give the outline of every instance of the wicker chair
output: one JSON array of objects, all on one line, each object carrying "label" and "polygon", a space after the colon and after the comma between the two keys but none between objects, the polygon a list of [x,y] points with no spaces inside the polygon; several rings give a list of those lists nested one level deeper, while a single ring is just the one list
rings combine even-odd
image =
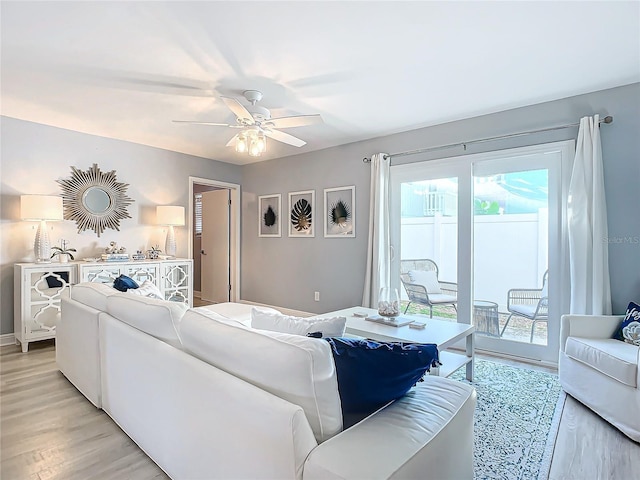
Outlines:
[{"label": "wicker chair", "polygon": [[532,321],[530,341],[532,344],[535,327],[538,322],[548,322],[548,295],[547,290],[548,270],[543,274],[542,289],[510,289],[508,292],[507,309],[510,314],[499,335],[502,336],[511,319],[514,315],[526,318]]},{"label": "wicker chair", "polygon": [[[438,266],[433,260],[427,259],[418,259],[414,260],[400,260],[401,280],[409,299],[409,302],[406,307],[404,312],[405,314],[412,303],[417,303],[429,307],[430,311],[430,319],[433,315],[433,306],[438,305],[451,305],[456,310],[457,298],[457,283],[440,281],[438,278]],[[409,274],[411,270],[422,271],[435,271],[439,286],[442,293],[428,293],[424,285],[412,283]]]}]

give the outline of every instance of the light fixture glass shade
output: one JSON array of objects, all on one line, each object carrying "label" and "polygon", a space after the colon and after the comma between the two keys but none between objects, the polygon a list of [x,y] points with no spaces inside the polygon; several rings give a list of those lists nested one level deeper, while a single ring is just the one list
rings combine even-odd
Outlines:
[{"label": "light fixture glass shade", "polygon": [[62,197],[45,195],[21,195],[21,217],[23,220],[36,221],[40,221],[34,242],[34,252],[37,263],[51,263],[51,248],[46,221],[54,221],[63,220],[63,202]]},{"label": "light fixture glass shade", "polygon": [[262,152],[261,151],[258,142],[257,138],[252,138],[249,145],[249,152],[248,152],[250,156],[255,157],[260,156]]},{"label": "light fixture glass shade", "polygon": [[264,153],[266,150],[266,139],[265,135],[261,133],[261,134],[258,135],[257,143],[260,153]]},{"label": "light fixture glass shade", "polygon": [[236,152],[241,153],[242,153],[246,152],[248,148],[247,139],[244,133],[238,135],[236,142]]}]

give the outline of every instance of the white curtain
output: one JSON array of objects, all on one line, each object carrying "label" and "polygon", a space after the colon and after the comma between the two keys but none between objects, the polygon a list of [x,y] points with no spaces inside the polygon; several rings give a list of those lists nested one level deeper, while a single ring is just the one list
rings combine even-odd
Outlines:
[{"label": "white curtain", "polygon": [[371,163],[370,208],[367,264],[362,306],[376,308],[378,299],[379,291],[381,287],[390,285],[390,220],[389,216],[390,188],[390,157],[384,153],[379,153],[372,156]]},{"label": "white curtain", "polygon": [[608,258],[608,233],[603,171],[602,153],[599,128],[599,115],[592,117],[585,117],[581,119],[576,148],[576,152],[569,190],[568,219],[571,294],[570,313],[602,315],[611,314],[611,297]]}]

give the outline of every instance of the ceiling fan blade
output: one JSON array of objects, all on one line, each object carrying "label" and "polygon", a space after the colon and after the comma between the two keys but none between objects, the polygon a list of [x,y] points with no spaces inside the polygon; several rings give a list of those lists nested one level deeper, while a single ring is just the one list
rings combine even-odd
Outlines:
[{"label": "ceiling fan blade", "polygon": [[300,147],[305,146],[306,142],[298,138],[286,133],[276,130],[270,130],[264,129],[264,134],[268,137],[280,142],[288,144],[293,146]]},{"label": "ceiling fan blade", "polygon": [[220,97],[231,111],[235,114],[237,118],[245,122],[246,124],[251,125],[255,123],[252,114],[235,98],[222,96]]},{"label": "ceiling fan blade", "polygon": [[320,114],[315,114],[311,115],[301,115],[272,118],[263,123],[276,128],[285,128],[322,124],[323,120]]},{"label": "ceiling fan blade", "polygon": [[237,134],[233,136],[226,145],[228,147],[235,146],[236,140],[238,136]]},{"label": "ceiling fan blade", "polygon": [[218,123],[210,122],[196,121],[174,120],[171,122],[178,123],[198,124],[201,125],[219,126],[230,127],[237,127],[234,125],[232,125],[224,123]]}]

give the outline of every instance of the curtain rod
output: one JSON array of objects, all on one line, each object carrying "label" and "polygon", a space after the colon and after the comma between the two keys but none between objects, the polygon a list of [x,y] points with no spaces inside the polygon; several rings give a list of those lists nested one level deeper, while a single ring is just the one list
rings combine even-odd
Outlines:
[{"label": "curtain rod", "polygon": [[[428,152],[436,150],[451,148],[461,146],[466,150],[467,145],[486,142],[501,139],[511,138],[533,134],[575,127],[579,127],[580,123],[569,124],[534,130],[479,139],[465,142],[461,142],[433,147],[419,149],[389,154],[385,155],[385,159],[388,158],[404,156]],[[599,124],[603,123],[608,124],[613,122],[613,116],[607,116],[599,120]],[[364,163],[370,163],[371,159],[366,157],[362,159]]]}]

